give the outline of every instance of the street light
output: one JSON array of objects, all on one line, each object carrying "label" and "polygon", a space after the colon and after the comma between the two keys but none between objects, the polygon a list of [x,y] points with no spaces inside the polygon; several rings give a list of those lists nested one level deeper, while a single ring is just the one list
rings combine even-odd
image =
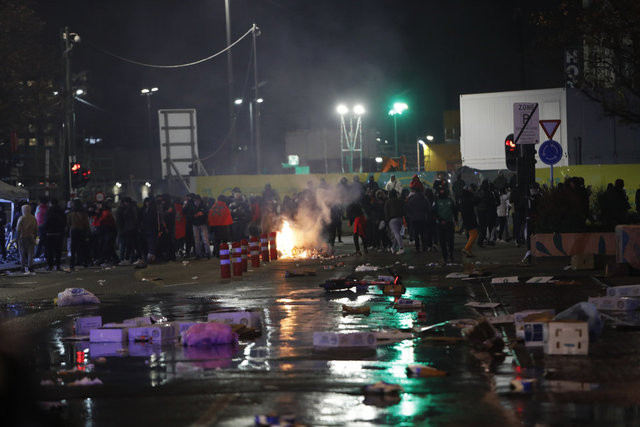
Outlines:
[{"label": "street light", "polygon": [[[348,159],[349,173],[354,171],[353,165],[354,152],[360,151],[360,164],[359,171],[362,172],[362,154],[363,136],[362,117],[365,113],[365,107],[360,104],[356,104],[351,110],[344,104],[339,104],[335,109],[340,116],[341,144],[341,168],[343,173],[345,172],[344,167],[344,152],[348,153]],[[348,114],[349,128],[347,129],[345,118]],[[354,127],[354,117],[355,119],[355,130]]]},{"label": "street light", "polygon": [[151,162],[150,169],[152,179],[154,176],[154,166],[153,166],[155,162],[153,158],[154,147],[153,140],[152,128],[151,109],[150,96],[159,91],[158,87],[154,87],[150,88],[144,88],[139,91],[142,96],[146,96],[147,100],[148,125],[149,144],[151,151]]},{"label": "street light", "polygon": [[403,102],[397,102],[393,104],[393,108],[389,111],[388,115],[392,116],[394,120],[394,129],[395,149],[395,153],[394,157],[398,157],[398,147],[397,124],[397,116],[402,114],[408,109],[408,105]]},{"label": "street light", "polygon": [[420,146],[422,146],[423,150],[423,155],[425,151],[428,148],[425,142],[421,139],[420,138],[417,142],[417,171],[420,172]]}]

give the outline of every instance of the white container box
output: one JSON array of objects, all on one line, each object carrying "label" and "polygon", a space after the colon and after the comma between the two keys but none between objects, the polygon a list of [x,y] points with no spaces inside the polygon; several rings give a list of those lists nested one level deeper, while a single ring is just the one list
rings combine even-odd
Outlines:
[{"label": "white container box", "polygon": [[589,297],[588,302],[595,305],[598,310],[609,311],[629,311],[636,310],[639,306],[640,301],[636,298],[622,297]]},{"label": "white container box", "polygon": [[622,286],[610,287],[607,290],[607,296],[614,297],[640,297],[640,285],[630,285],[626,286]]},{"label": "white container box", "polygon": [[371,348],[375,348],[377,344],[376,336],[370,332],[337,333],[333,332],[314,332],[313,339],[313,343],[314,347],[323,348],[335,348],[350,347]]},{"label": "white container box", "polygon": [[89,334],[91,343],[112,343],[123,342],[127,341],[128,335],[128,327],[111,327],[107,328],[100,328],[92,329]]},{"label": "white container box", "polygon": [[74,329],[75,335],[89,335],[91,329],[99,328],[102,327],[102,316],[92,316],[90,317],[79,317],[74,319]]},{"label": "white container box", "polygon": [[553,321],[548,323],[548,339],[544,347],[545,354],[556,355],[587,355],[589,347],[589,340],[588,323],[579,321]]},{"label": "white container box", "polygon": [[170,322],[174,327],[176,331],[176,334],[179,336],[190,327],[192,326],[204,322],[188,321],[172,321],[174,322]]},{"label": "white container box", "polygon": [[515,325],[516,337],[520,339],[524,339],[524,324],[530,316],[545,316],[552,317],[556,314],[554,309],[539,309],[537,310],[529,310],[517,312],[513,314],[513,320]]},{"label": "white container box", "polygon": [[129,342],[137,342],[139,341],[155,343],[162,343],[174,341],[177,339],[176,329],[174,325],[170,324],[157,324],[159,325],[135,327],[129,328],[128,335]]},{"label": "white container box", "polygon": [[530,347],[542,347],[547,340],[548,334],[548,322],[523,322],[523,335],[525,346]]},{"label": "white container box", "polygon": [[229,312],[214,312],[208,314],[208,322],[217,322],[229,324],[241,324],[253,328],[260,328],[260,316],[259,312],[247,311],[239,312],[241,311],[233,311]]}]

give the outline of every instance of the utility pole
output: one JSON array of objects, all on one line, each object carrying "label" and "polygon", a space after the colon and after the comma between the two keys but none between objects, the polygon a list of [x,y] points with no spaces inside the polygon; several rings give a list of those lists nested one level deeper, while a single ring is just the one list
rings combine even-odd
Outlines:
[{"label": "utility pole", "polygon": [[[227,74],[228,96],[229,120],[229,128],[231,144],[232,149],[235,149],[237,145],[236,131],[235,126],[235,115],[233,91],[233,77],[232,54],[231,49],[227,49]],[[227,47],[231,45],[231,34],[230,9],[229,0],[225,0],[226,37]]]},{"label": "utility pole", "polygon": [[73,191],[72,183],[71,170],[70,166],[73,160],[72,156],[74,139],[73,128],[73,118],[74,114],[73,95],[71,81],[71,74],[70,53],[73,47],[70,40],[70,34],[67,26],[62,35],[63,45],[63,55],[65,70],[64,101],[64,112],[65,116],[64,129],[64,144],[67,155],[65,157],[66,161],[63,165],[66,163],[66,167],[68,182],[68,194],[70,198]]},{"label": "utility pole", "polygon": [[256,40],[258,35],[260,34],[259,29],[254,22],[252,35],[253,43],[254,87],[254,97],[252,101],[255,103],[255,148],[257,175],[262,173],[261,137],[260,126],[260,105],[258,91],[258,73]]}]

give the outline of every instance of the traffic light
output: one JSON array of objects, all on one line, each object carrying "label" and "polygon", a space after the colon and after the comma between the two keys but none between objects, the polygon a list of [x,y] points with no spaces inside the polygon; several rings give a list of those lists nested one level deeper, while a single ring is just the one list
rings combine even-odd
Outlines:
[{"label": "traffic light", "polygon": [[507,169],[511,171],[517,171],[518,161],[518,152],[517,147],[514,141],[514,134],[509,134],[505,139],[505,157]]},{"label": "traffic light", "polygon": [[82,168],[81,171],[82,186],[83,186],[87,185],[91,178],[91,171],[90,169]]},{"label": "traffic light", "polygon": [[82,178],[81,173],[81,166],[79,163],[75,163],[71,165],[71,180],[72,188],[79,188],[81,185]]}]

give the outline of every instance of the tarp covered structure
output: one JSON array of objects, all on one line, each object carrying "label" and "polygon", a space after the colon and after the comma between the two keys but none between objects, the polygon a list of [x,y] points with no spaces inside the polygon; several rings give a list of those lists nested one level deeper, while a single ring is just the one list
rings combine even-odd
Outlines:
[{"label": "tarp covered structure", "polygon": [[12,200],[19,199],[24,199],[28,198],[28,192],[26,189],[10,185],[0,180],[0,199]]}]

